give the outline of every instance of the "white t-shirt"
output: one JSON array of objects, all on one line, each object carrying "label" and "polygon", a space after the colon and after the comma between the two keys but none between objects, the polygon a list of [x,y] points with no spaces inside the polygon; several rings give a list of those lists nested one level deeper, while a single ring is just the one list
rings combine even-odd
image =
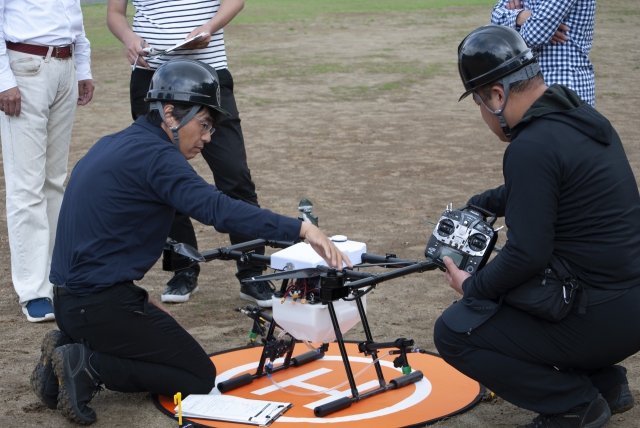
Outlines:
[{"label": "white t-shirt", "polygon": [[[184,40],[191,31],[209,21],[218,11],[220,4],[220,0],[131,0],[136,10],[132,30],[152,47],[159,50],[167,49]],[[199,60],[217,69],[227,68],[227,62],[222,28],[220,30],[211,36],[211,40],[207,48],[194,50],[184,49],[179,49],[166,55],[147,59],[147,63],[154,69],[172,59],[183,58]]]}]

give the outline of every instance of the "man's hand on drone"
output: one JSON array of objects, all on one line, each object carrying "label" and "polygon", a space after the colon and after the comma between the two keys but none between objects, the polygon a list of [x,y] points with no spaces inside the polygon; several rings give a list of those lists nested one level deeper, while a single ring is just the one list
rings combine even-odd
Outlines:
[{"label": "man's hand on drone", "polygon": [[447,269],[446,272],[446,277],[449,284],[452,288],[462,295],[464,295],[464,292],[462,288],[462,282],[472,275],[463,270],[460,270],[455,263],[450,257],[445,256],[443,259]]},{"label": "man's hand on drone", "polygon": [[300,237],[306,239],[307,241],[312,247],[327,263],[331,268],[342,269],[343,267],[343,261],[349,268],[353,267],[348,257],[338,249],[332,241],[317,227],[307,222],[302,222],[300,233]]}]

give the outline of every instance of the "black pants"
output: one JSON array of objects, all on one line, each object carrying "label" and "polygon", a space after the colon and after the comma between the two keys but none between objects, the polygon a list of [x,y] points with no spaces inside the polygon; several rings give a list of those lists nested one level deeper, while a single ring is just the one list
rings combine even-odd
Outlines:
[{"label": "black pants", "polygon": [[132,283],[120,283],[100,292],[84,297],[54,295],[54,308],[57,323],[60,329],[77,343],[84,343],[99,354],[100,378],[108,389],[123,392],[148,392],[169,396],[179,392],[183,394],[207,394],[215,387],[216,368],[198,342],[177,323],[174,318],[148,302],[148,292]]},{"label": "black pants", "polygon": [[[258,206],[257,196],[247,163],[247,159],[239,115],[233,92],[233,78],[227,69],[216,70],[220,81],[221,97],[221,106],[232,115],[223,117],[222,122],[217,126],[210,143],[204,145],[202,154],[211,169],[216,187],[227,196]],[[132,73],[130,85],[130,96],[132,116],[134,120],[138,117],[147,114],[149,110],[149,103],[143,101],[148,92],[154,71],[136,68]],[[169,236],[176,241],[188,244],[197,249],[197,240],[192,223],[188,216],[177,212]],[[238,278],[244,278],[259,275],[262,268],[238,263]],[[230,240],[232,244],[244,242],[251,239],[240,235],[230,235]],[[264,255],[264,247],[255,251]]]},{"label": "black pants", "polygon": [[435,322],[434,339],[437,348],[444,360],[462,373],[478,381],[504,399],[518,406],[544,414],[560,413],[578,405],[592,401],[600,391],[606,391],[619,384],[626,383],[626,370],[622,367],[613,365],[640,351],[640,287],[635,287],[622,296],[608,302],[587,307],[587,314],[579,315],[576,308],[564,319],[557,323],[551,323],[504,304],[496,314],[468,335],[454,332],[448,328],[441,317]]}]

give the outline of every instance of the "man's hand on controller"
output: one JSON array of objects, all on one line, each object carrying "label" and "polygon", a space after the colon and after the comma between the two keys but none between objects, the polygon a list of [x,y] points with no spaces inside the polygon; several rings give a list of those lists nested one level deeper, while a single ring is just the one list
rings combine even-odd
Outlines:
[{"label": "man's hand on controller", "polygon": [[462,295],[464,295],[462,284],[467,278],[471,276],[470,274],[463,270],[460,270],[455,263],[450,257],[445,256],[443,259],[447,269],[446,272],[446,277],[449,284],[452,288]]}]

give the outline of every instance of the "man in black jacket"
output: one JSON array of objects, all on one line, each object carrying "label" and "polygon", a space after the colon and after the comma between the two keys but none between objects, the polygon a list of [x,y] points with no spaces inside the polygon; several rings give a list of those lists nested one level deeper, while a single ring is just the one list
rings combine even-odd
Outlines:
[{"label": "man in black jacket", "polygon": [[[559,85],[545,86],[536,58],[518,33],[510,28],[491,25],[476,29],[464,39],[459,48],[459,71],[466,90],[461,99],[471,94],[487,125],[502,141],[509,142],[503,161],[504,184],[474,197],[468,202],[505,217],[508,240],[499,254],[474,276],[458,269],[451,259],[445,258],[448,283],[464,297],[446,310],[436,323],[434,333],[435,343],[443,358],[457,369],[486,386],[508,402],[540,413],[527,427],[601,427],[609,420],[611,413],[622,413],[633,406],[625,369],[615,364],[640,350],[640,230],[640,198],[636,182],[619,137],[610,122],[568,88]],[[552,255],[564,262],[582,286],[577,293],[575,306],[564,319],[555,324],[503,303],[504,294],[545,270]]]}]

